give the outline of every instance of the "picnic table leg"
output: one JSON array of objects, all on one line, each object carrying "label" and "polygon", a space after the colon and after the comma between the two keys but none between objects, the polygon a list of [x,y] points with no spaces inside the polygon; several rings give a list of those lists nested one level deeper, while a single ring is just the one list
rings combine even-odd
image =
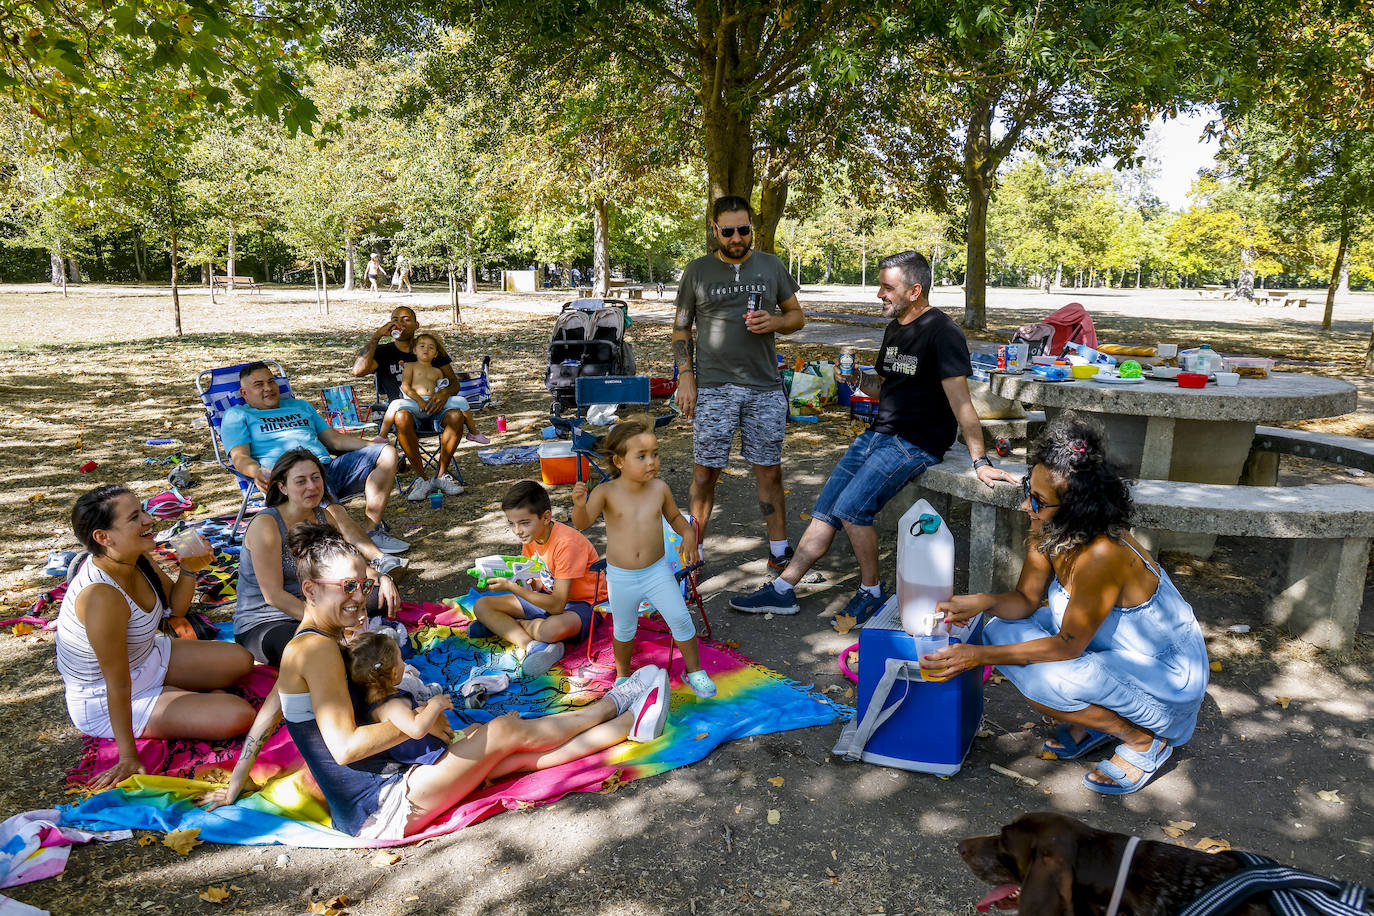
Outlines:
[{"label": "picnic table leg", "polygon": [[1351,644],[1358,624],[1369,556],[1370,539],[1354,537],[1346,538],[1298,540],[1293,543],[1284,577],[1264,608],[1266,622],[1282,628],[1319,647],[1333,649],[1345,649]]},{"label": "picnic table leg", "polygon": [[1171,465],[1174,440],[1175,422],[1173,418],[1152,416],[1148,418],[1141,459],[1139,477],[1145,479],[1168,480]]}]

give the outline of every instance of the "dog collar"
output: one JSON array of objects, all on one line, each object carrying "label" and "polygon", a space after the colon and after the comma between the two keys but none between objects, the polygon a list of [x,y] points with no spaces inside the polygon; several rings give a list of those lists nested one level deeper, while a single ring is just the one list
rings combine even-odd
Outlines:
[{"label": "dog collar", "polygon": [[1119,906],[1124,890],[1132,859],[1138,845],[1141,841],[1139,837],[1133,836],[1129,839],[1122,857],[1106,916],[1117,916]]}]

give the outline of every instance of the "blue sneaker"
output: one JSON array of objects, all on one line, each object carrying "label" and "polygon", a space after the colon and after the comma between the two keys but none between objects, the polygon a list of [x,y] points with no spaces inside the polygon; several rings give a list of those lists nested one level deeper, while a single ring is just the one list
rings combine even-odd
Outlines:
[{"label": "blue sneaker", "polygon": [[840,614],[852,616],[857,626],[868,621],[893,596],[882,589],[880,584],[880,595],[874,596],[870,594],[860,586]]},{"label": "blue sneaker", "polygon": [[752,593],[732,598],[728,603],[733,610],[749,613],[771,613],[781,615],[796,615],[800,610],[794,591],[782,594],[775,589],[772,583],[767,583]]},{"label": "blue sneaker", "polygon": [[470,638],[482,638],[489,637],[493,635],[492,631],[483,623],[473,618],[469,623],[465,634]]}]

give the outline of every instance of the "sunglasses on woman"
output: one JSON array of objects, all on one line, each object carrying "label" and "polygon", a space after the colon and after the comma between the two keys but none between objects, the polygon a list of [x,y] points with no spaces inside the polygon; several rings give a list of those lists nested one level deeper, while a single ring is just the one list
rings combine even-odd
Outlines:
[{"label": "sunglasses on woman", "polygon": [[742,238],[747,237],[752,233],[752,226],[747,224],[739,227],[716,227],[723,237],[728,239],[732,238],[737,231]]},{"label": "sunglasses on woman", "polygon": [[1029,476],[1023,476],[1021,482],[1023,493],[1023,498],[1028,501],[1032,512],[1038,512],[1042,509],[1049,508],[1057,508],[1061,504],[1048,504],[1040,502],[1032,492],[1030,480]]},{"label": "sunglasses on woman", "polygon": [[370,594],[377,584],[377,580],[370,578],[360,580],[352,577],[341,579],[330,579],[314,578],[309,580],[320,584],[335,585],[339,586],[346,596],[352,596],[361,590],[364,596]]}]

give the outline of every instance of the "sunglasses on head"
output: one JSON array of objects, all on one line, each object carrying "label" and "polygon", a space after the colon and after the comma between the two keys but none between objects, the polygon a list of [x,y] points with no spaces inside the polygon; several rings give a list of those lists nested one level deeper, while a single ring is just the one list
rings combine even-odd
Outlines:
[{"label": "sunglasses on head", "polygon": [[1021,480],[1024,499],[1028,501],[1032,512],[1037,512],[1045,508],[1057,508],[1061,504],[1048,504],[1040,502],[1036,496],[1032,493],[1029,476],[1024,476]]},{"label": "sunglasses on head", "polygon": [[360,590],[365,597],[377,586],[377,580],[370,578],[360,580],[352,577],[341,579],[330,579],[314,578],[309,580],[320,584],[335,585],[340,587],[346,596],[352,596]]},{"label": "sunglasses on head", "polygon": [[752,231],[752,226],[747,224],[739,227],[726,227],[716,226],[723,238],[731,238],[738,232],[741,238],[748,237]]}]

